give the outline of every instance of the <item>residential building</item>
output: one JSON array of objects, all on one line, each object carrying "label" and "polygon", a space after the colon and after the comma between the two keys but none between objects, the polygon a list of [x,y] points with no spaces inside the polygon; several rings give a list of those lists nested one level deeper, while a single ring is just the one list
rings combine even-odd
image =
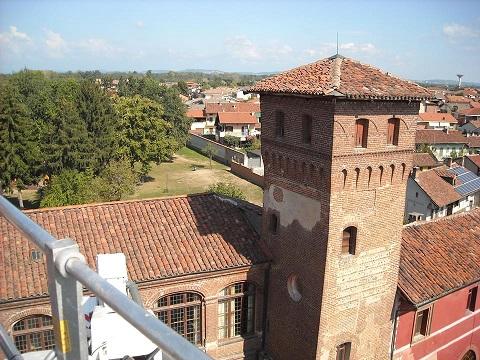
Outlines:
[{"label": "residential building", "polygon": [[469,122],[474,121],[479,121],[480,119],[480,107],[475,107],[467,109],[466,109],[459,111],[459,115],[458,115],[460,123],[464,124],[463,126],[467,125]]},{"label": "residential building", "polygon": [[480,234],[477,226],[480,222],[480,209],[425,223],[415,223],[405,226],[402,233],[402,245],[397,297],[392,314],[395,322],[395,328],[393,332],[393,360],[428,359],[449,360],[453,359],[466,360],[477,360],[480,355]]},{"label": "residential building", "polygon": [[446,101],[445,106],[446,110],[450,113],[451,113],[455,116],[457,116],[458,112],[469,108],[471,99],[463,96],[457,95],[451,95],[451,94],[445,96]]},{"label": "residential building", "polygon": [[[163,321],[216,359],[256,359],[261,347],[264,328],[264,309],[263,300],[265,275],[268,265],[260,240],[261,209],[254,205],[223,198],[210,194],[170,198],[73,206],[26,211],[27,215],[59,239],[67,237],[75,239],[90,266],[95,268],[96,254],[123,252],[126,257],[129,278],[137,283],[145,308],[150,309]],[[47,276],[44,256],[17,230],[0,216],[0,260],[0,322],[13,336],[15,343],[22,352],[53,348],[52,321],[48,295]],[[38,324],[30,328],[27,323]]]},{"label": "residential building", "polygon": [[463,161],[463,166],[470,171],[478,176],[480,176],[480,155],[476,154],[474,155],[467,155],[462,159]]},{"label": "residential building", "polygon": [[430,170],[421,172],[415,167],[408,181],[407,187],[405,213],[405,222],[409,222],[421,220],[430,220],[450,215],[457,213],[471,210],[479,204],[480,186],[480,177],[463,166],[453,163],[450,167],[444,166],[436,167]]},{"label": "residential building", "polygon": [[438,161],[437,160],[433,155],[427,152],[428,153],[419,153],[417,152],[413,154],[413,161],[412,166],[418,168],[419,171],[427,170],[442,165],[442,163]]},{"label": "residential building", "polygon": [[216,131],[217,140],[221,140],[223,138],[228,135],[238,137],[240,141],[244,141],[250,136],[255,136],[258,130],[257,130],[256,126],[258,123],[258,119],[254,113],[242,112],[218,112],[218,120],[216,124],[217,132]]},{"label": "residential building", "polygon": [[426,112],[424,113],[420,113],[417,122],[417,129],[434,129],[441,130],[448,129],[452,130],[456,128],[458,122],[451,114],[445,113],[440,113]]},{"label": "residential building", "polygon": [[449,130],[447,129],[443,131],[439,130],[423,129],[416,130],[416,139],[415,139],[417,150],[424,151],[424,147],[428,147],[430,150],[438,160],[443,160],[444,158],[451,157],[452,152],[461,156],[468,146],[468,139],[464,137],[460,131]]},{"label": "residential building", "polygon": [[196,133],[200,135],[207,134],[215,133],[215,129],[214,125],[210,127],[207,126],[206,115],[204,109],[198,108],[191,108],[187,110],[186,116],[192,119],[191,126],[190,130],[194,133]]},{"label": "residential building", "polygon": [[[459,129],[466,136],[479,136],[480,134],[480,121],[475,119],[468,120],[470,121],[464,123]],[[476,109],[474,108],[471,110],[480,110],[480,109]]]}]

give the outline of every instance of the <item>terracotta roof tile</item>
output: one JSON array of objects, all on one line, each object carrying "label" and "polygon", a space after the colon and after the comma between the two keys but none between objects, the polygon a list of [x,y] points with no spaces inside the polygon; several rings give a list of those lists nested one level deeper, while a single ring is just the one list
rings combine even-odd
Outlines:
[{"label": "terracotta roof tile", "polygon": [[468,138],[467,136],[468,146],[468,147],[473,148],[479,148],[480,146],[480,136],[469,136]]},{"label": "terracotta roof tile", "polygon": [[[138,282],[251,265],[267,261],[259,245],[259,236],[250,225],[240,207],[211,194],[175,198],[96,204],[26,211],[27,215],[58,238],[70,237],[78,243],[90,266],[95,268],[95,255],[102,253],[123,252],[127,259],[128,274],[131,279]],[[47,291],[45,261],[31,261],[31,252],[35,247],[17,230],[0,216],[0,299],[0,303],[8,300],[46,295]]]},{"label": "terracotta roof tile", "polygon": [[405,226],[402,233],[402,245],[398,287],[410,302],[418,306],[458,289],[480,280],[480,208],[471,211],[423,223],[415,223]]},{"label": "terracotta roof tile", "polygon": [[446,95],[446,102],[449,103],[470,103],[471,99],[469,99],[469,98],[457,95]]},{"label": "terracotta roof tile", "polygon": [[423,171],[417,173],[415,181],[437,206],[441,207],[462,199],[461,195],[455,191],[454,187],[442,178],[437,169],[433,169],[429,170]]},{"label": "terracotta roof tile", "polygon": [[187,117],[192,118],[205,118],[206,115],[205,114],[203,109],[188,109],[186,115]]},{"label": "terracotta roof tile", "polygon": [[424,99],[431,98],[432,94],[426,89],[414,83],[400,79],[371,66],[362,64],[354,60],[337,55],[313,63],[292,69],[277,75],[261,80],[248,91],[258,93],[290,93],[310,95],[337,95],[352,98],[383,99]]},{"label": "terracotta roof tile", "polygon": [[450,114],[446,113],[420,113],[419,116],[419,120],[417,121],[439,122],[447,122],[455,124],[457,124],[457,120]]},{"label": "terracotta roof tile", "polygon": [[480,107],[475,107],[467,109],[466,109],[459,111],[459,114],[465,115],[476,116],[474,115],[479,115],[480,117]]},{"label": "terracotta roof tile", "polygon": [[249,112],[251,113],[260,112],[260,103],[256,102],[239,102],[237,103],[206,103],[205,113],[210,114],[214,114],[222,112]]},{"label": "terracotta roof tile", "polygon": [[438,144],[459,143],[468,144],[468,139],[464,136],[463,136],[461,132],[457,131],[450,131],[447,133],[441,130],[423,129],[418,129],[416,133],[416,144]]},{"label": "terracotta roof tile", "polygon": [[480,155],[476,154],[477,155],[467,155],[466,157],[478,167],[480,168]]},{"label": "terracotta roof tile", "polygon": [[251,113],[241,112],[220,112],[218,113],[219,119],[219,123],[222,124],[257,124],[258,120],[256,116],[252,115]]},{"label": "terracotta roof tile", "polygon": [[439,166],[440,163],[438,162],[432,154],[426,153],[414,153],[413,156],[413,166],[424,167],[432,167]]}]

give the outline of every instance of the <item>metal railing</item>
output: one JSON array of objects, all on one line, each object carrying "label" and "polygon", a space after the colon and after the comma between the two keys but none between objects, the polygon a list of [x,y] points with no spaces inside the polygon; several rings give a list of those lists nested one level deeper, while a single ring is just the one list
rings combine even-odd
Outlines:
[{"label": "metal railing", "polygon": [[[207,360],[212,359],[206,354],[118,290],[95,272],[86,264],[84,256],[80,252],[77,244],[71,239],[57,240],[50,234],[4,198],[0,195],[0,214],[21,231],[31,241],[46,254],[48,277],[48,284],[55,334],[55,352],[59,360],[83,360],[88,358],[88,348],[84,316],[81,306],[83,288],[82,284],[113,309],[156,345],[168,357],[175,360]],[[14,351],[11,347],[14,343],[6,343],[2,341],[0,345],[5,352]]]}]

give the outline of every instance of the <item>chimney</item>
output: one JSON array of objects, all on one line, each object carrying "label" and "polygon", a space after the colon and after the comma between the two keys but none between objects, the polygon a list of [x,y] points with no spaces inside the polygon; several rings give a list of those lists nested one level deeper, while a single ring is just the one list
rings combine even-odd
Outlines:
[{"label": "chimney", "polygon": [[448,157],[444,158],[444,164],[448,167],[450,168],[452,165],[452,159],[451,157]]},{"label": "chimney", "polygon": [[414,166],[412,170],[412,174],[411,177],[415,180],[417,176],[417,172],[419,171],[419,167],[418,166]]}]

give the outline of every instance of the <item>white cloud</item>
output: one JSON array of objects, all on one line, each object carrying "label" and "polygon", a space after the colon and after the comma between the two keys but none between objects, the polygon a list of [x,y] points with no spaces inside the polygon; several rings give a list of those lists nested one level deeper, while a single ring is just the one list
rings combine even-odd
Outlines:
[{"label": "white cloud", "polygon": [[63,38],[59,33],[56,33],[50,30],[46,29],[45,32],[45,43],[47,50],[48,55],[52,57],[58,58],[59,57],[63,57],[68,50],[67,42]]},{"label": "white cloud", "polygon": [[0,46],[1,52],[8,50],[12,51],[14,53],[18,53],[24,50],[26,46],[31,45],[33,40],[25,33],[18,31],[17,26],[10,26],[8,31],[0,33]]},{"label": "white cloud", "polygon": [[271,42],[267,45],[260,45],[256,44],[246,37],[244,36],[234,36],[236,37],[226,39],[225,42],[226,49],[228,53],[232,58],[244,61],[262,61],[266,60],[275,61],[283,59],[293,52],[293,49],[289,45],[280,43],[276,41]]},{"label": "white cloud", "polygon": [[144,26],[144,25],[143,21],[139,20],[141,21],[137,21],[135,25],[137,28],[143,28]]},{"label": "white cloud", "polygon": [[110,44],[105,40],[100,38],[91,38],[89,39],[80,41],[75,47],[78,47],[79,49],[87,51],[94,55],[111,56],[115,55],[124,51],[122,49],[114,46]]},{"label": "white cloud", "polygon": [[[348,43],[340,43],[338,46],[338,52],[341,54],[361,54],[370,55],[378,53],[379,50],[371,43],[356,43],[350,42]],[[336,43],[325,43],[320,45],[318,49],[312,49],[312,48],[304,50],[305,54],[310,57],[320,57],[329,56],[335,54],[337,47]]]},{"label": "white cloud", "polygon": [[444,25],[443,28],[443,34],[449,39],[453,41],[458,39],[465,38],[475,38],[480,37],[480,30],[470,27],[459,24],[453,23],[452,24]]}]

